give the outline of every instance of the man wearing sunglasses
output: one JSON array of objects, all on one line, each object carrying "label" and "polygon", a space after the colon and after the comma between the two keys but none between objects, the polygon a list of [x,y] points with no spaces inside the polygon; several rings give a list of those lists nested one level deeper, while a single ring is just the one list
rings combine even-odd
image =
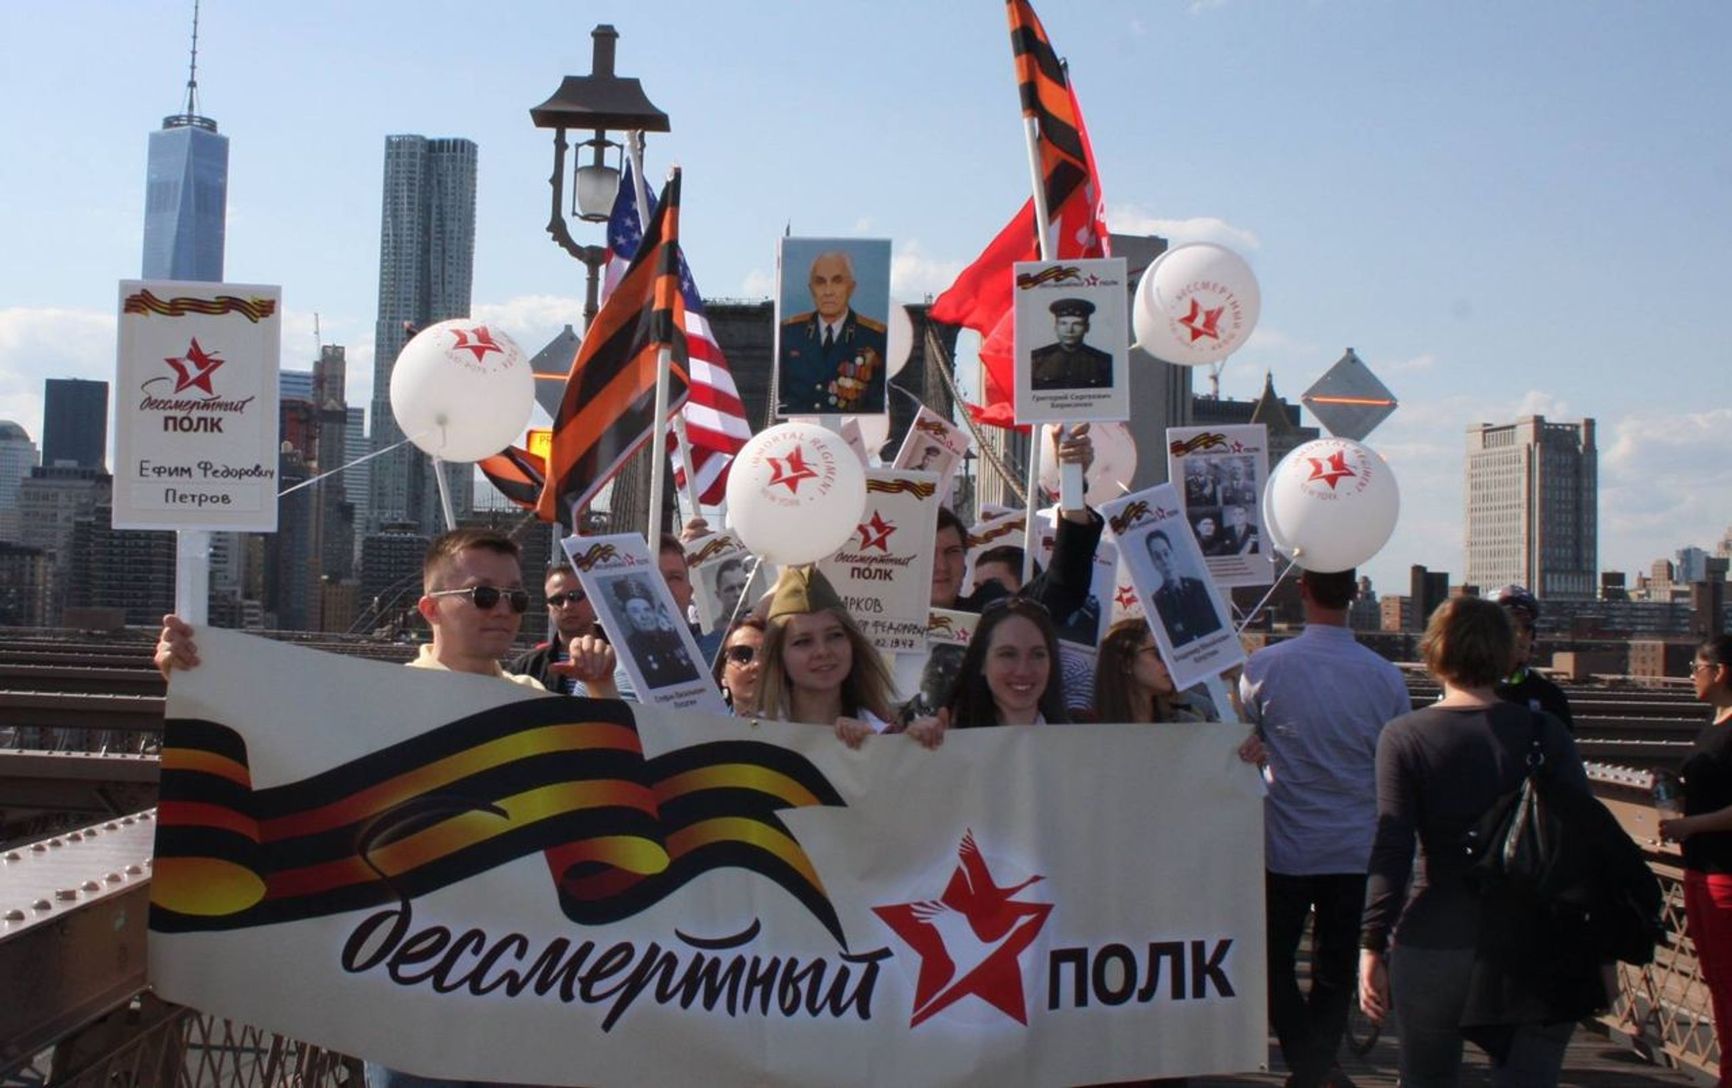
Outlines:
[{"label": "man wearing sunglasses", "polygon": [[[423,567],[423,594],[416,607],[431,629],[432,641],[421,647],[410,667],[492,676],[535,688],[544,687],[536,677],[511,673],[501,668],[500,660],[516,637],[529,598],[523,587],[516,542],[491,530],[465,529],[445,533],[431,543]],[[569,643],[569,659],[552,669],[580,681],[595,698],[615,697],[613,651],[602,641],[586,634]],[[166,677],[173,668],[189,668],[199,664],[192,628],[177,616],[166,616],[155,656],[156,664]]]},{"label": "man wearing sunglasses", "polygon": [[566,694],[581,693],[574,678],[552,667],[569,660],[569,649],[574,640],[595,634],[596,613],[574,571],[568,566],[559,566],[549,572],[544,583],[547,613],[555,629],[555,637],[513,660],[507,667],[508,672],[534,677],[550,691]]}]

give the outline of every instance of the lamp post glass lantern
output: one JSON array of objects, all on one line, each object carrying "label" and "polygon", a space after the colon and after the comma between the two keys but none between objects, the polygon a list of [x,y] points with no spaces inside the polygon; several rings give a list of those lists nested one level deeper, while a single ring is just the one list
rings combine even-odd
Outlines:
[{"label": "lamp post glass lantern", "polygon": [[[670,131],[668,117],[648,100],[637,79],[615,76],[614,63],[618,32],[604,23],[593,30],[592,72],[586,76],[565,76],[554,95],[529,111],[536,127],[554,130],[554,154],[550,218],[546,229],[556,243],[587,267],[586,298],[583,317],[585,332],[598,309],[599,275],[606,258],[603,246],[579,244],[572,235],[566,218],[565,165],[569,132],[593,132],[592,138],[579,142],[579,160],[585,147],[592,150],[590,162],[575,165],[569,206],[571,216],[586,222],[603,223],[609,218],[621,178],[622,144],[607,138],[609,130],[629,134]],[[607,161],[609,148],[615,149],[612,165]]]}]

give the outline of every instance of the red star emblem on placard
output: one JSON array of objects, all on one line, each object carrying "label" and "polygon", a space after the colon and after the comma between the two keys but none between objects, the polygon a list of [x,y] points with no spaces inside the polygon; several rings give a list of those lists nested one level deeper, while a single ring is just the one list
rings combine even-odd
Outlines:
[{"label": "red star emblem on placard", "polygon": [[1128,609],[1134,606],[1138,601],[1133,586],[1118,586],[1115,595],[1115,602],[1122,608]]},{"label": "red star emblem on placard", "polygon": [[1323,480],[1333,492],[1340,479],[1358,475],[1345,465],[1345,451],[1338,451],[1325,458],[1305,458],[1312,466],[1311,473],[1306,482]]},{"label": "red star emblem on placard", "polygon": [[503,349],[495,342],[489,329],[485,326],[477,326],[470,332],[457,328],[450,329],[456,341],[450,349],[454,352],[460,350],[470,350],[474,355],[476,362],[480,363],[489,352],[497,352],[503,354]]},{"label": "red star emblem on placard", "polygon": [[1187,315],[1178,321],[1190,331],[1192,344],[1204,337],[1215,340],[1221,340],[1218,325],[1225,306],[1204,310],[1194,296],[1190,301],[1190,309]]},{"label": "red star emblem on placard", "polygon": [[174,394],[195,387],[210,395],[215,395],[211,382],[211,374],[224,363],[216,352],[207,352],[201,347],[196,338],[192,338],[190,345],[184,357],[169,357],[164,360],[175,372],[177,376]]},{"label": "red star emblem on placard", "polygon": [[921,959],[910,1028],[967,996],[974,995],[1026,1026],[1028,1016],[1019,955],[1035,940],[1054,904],[1022,902],[1012,897],[1044,877],[1036,874],[1011,887],[997,886],[970,832],[966,833],[958,849],[959,864],[939,899],[871,908]]},{"label": "red star emblem on placard", "polygon": [[815,478],[818,474],[806,462],[802,446],[797,446],[785,458],[767,457],[772,469],[771,487],[778,484],[786,486],[791,494],[798,493],[799,483],[807,479]]},{"label": "red star emblem on placard", "polygon": [[888,553],[887,540],[896,528],[895,524],[884,521],[879,511],[874,511],[870,520],[856,527],[861,539],[861,550],[875,548],[882,552]]}]

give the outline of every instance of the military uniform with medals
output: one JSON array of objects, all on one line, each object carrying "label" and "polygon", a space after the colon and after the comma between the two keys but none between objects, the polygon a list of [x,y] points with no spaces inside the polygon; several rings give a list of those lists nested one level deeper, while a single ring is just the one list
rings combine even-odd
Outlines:
[{"label": "military uniform with medals", "polygon": [[[780,327],[779,412],[785,415],[813,415],[884,411],[885,356],[887,341],[887,326],[849,309],[837,330],[828,330],[814,310],[785,319]],[[831,342],[825,343],[825,331],[832,331]]]}]

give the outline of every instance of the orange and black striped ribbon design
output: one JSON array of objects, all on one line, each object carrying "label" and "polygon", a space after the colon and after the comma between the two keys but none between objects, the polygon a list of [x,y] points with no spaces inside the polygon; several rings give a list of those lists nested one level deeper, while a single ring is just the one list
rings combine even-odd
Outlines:
[{"label": "orange and black striped ribbon design", "polygon": [[544,521],[556,521],[560,513],[586,506],[650,435],[654,421],[654,394],[661,347],[670,349],[669,413],[679,410],[688,395],[688,359],[680,278],[678,231],[680,176],[677,170],[667,183],[642,244],[612,295],[598,312],[577,351],[555,419],[544,489],[539,496],[537,514]]},{"label": "orange and black striped ribbon design", "polygon": [[936,485],[932,483],[903,479],[884,479],[868,478],[866,485],[868,493],[903,494],[911,494],[922,500],[932,497],[936,491]]},{"label": "orange and black striped ribbon design", "polygon": [[1007,11],[1023,115],[1037,120],[1040,135],[1039,148],[1048,209],[1054,214],[1071,194],[1088,180],[1089,172],[1074,101],[1069,92],[1067,76],[1029,0],[1007,0]]},{"label": "orange and black striped ribbon design", "polygon": [[502,452],[477,462],[477,466],[488,480],[512,503],[531,511],[535,510],[544,483],[545,465],[541,458],[520,447],[510,446]]},{"label": "orange and black striped ribbon design", "polygon": [[241,314],[254,324],[276,313],[276,301],[265,298],[242,299],[236,296],[222,295],[212,299],[185,297],[174,297],[166,301],[160,299],[147,289],[126,297],[123,306],[123,313],[143,315],[155,314],[171,317],[183,316],[189,313],[216,316],[233,312]]},{"label": "orange and black striped ribbon design", "polygon": [[842,943],[841,926],[813,865],[776,814],[788,808],[845,805],[826,778],[799,753],[755,741],[697,743],[646,761],[630,709],[624,703],[563,697],[531,700],[483,711],[297,782],[254,790],[244,742],[234,729],[204,720],[171,719],[166,723],[150,926],[164,932],[232,930],[332,915],[418,897],[536,852],[545,855],[563,914],[578,924],[601,925],[632,917],[711,869],[742,868],[768,878],[794,896]]}]

